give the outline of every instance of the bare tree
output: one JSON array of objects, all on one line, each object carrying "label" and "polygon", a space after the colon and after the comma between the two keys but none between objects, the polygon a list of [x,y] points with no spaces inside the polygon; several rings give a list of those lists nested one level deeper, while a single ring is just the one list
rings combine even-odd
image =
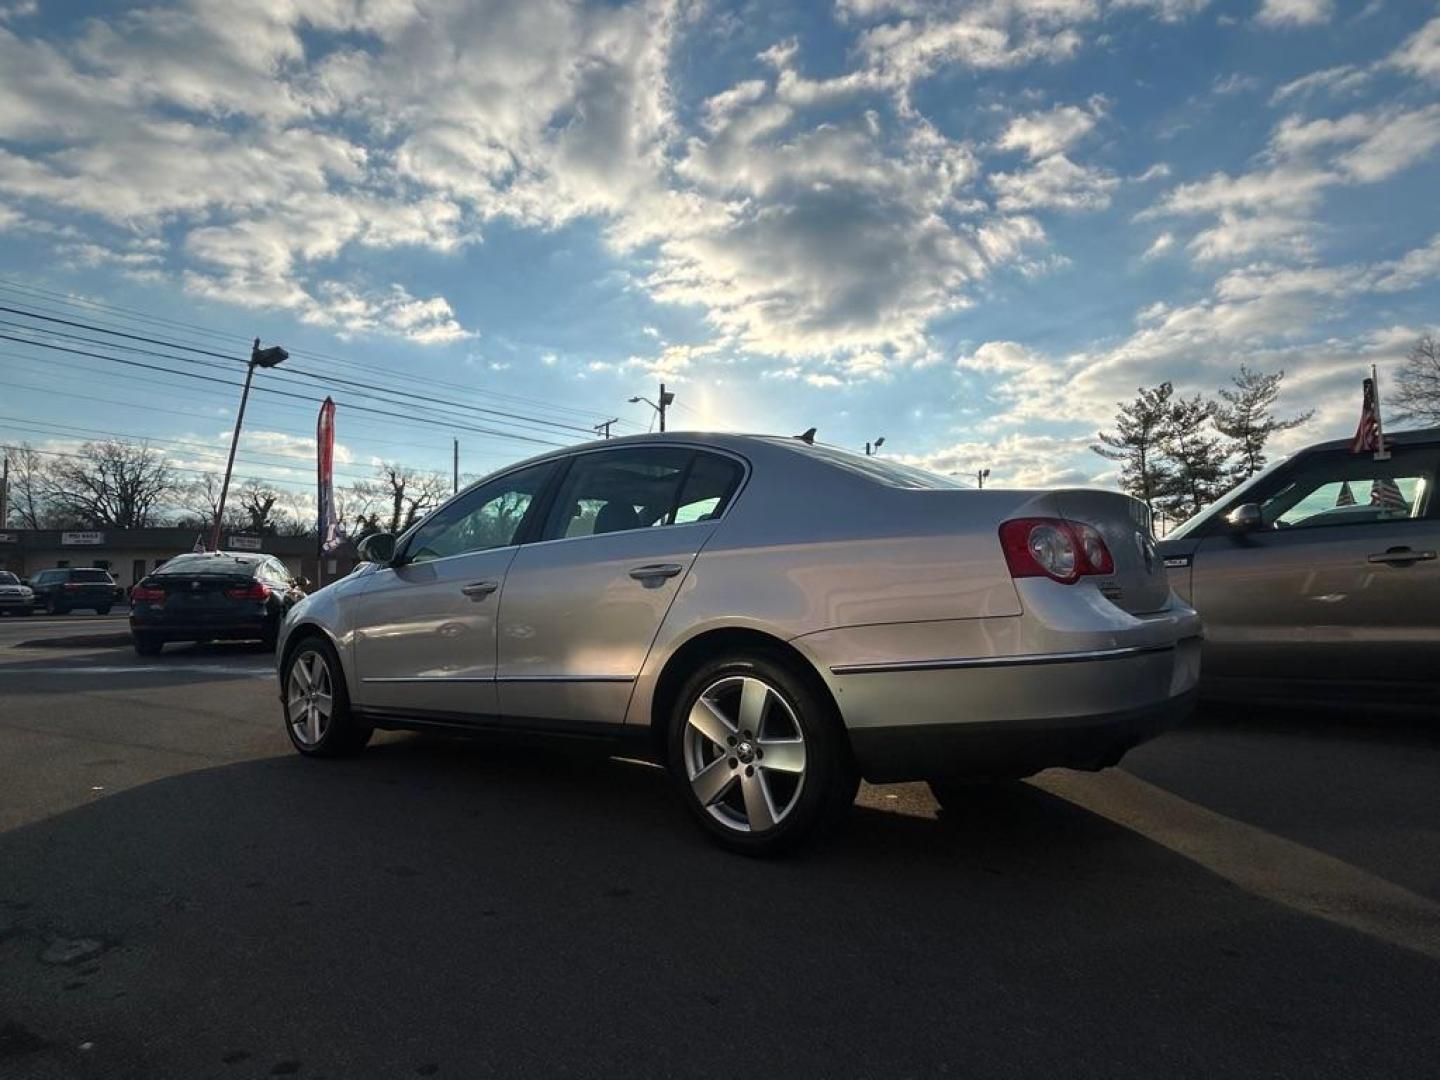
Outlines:
[{"label": "bare tree", "polygon": [[[43,457],[27,443],[4,448],[10,467],[8,502],[8,514],[11,520],[17,520],[20,528],[39,529],[48,524],[49,518],[45,492],[46,469]],[[0,522],[0,528],[7,526],[9,522]]]},{"label": "bare tree", "polygon": [[1213,425],[1230,443],[1229,450],[1236,460],[1228,469],[1231,482],[1243,481],[1262,469],[1266,462],[1265,446],[1275,433],[1293,429],[1307,422],[1313,415],[1314,409],[1284,420],[1275,417],[1272,410],[1278,398],[1284,370],[1270,374],[1254,371],[1242,364],[1238,373],[1232,377],[1233,388],[1221,388],[1218,394],[1225,404],[1216,406],[1213,412]]},{"label": "bare tree", "polygon": [[1168,381],[1155,388],[1139,388],[1137,398],[1131,403],[1117,403],[1116,432],[1098,432],[1099,443],[1091,446],[1092,451],[1110,460],[1122,463],[1121,482],[1123,490],[1151,506],[1169,487],[1172,471],[1165,459],[1161,443],[1170,413],[1173,388]]},{"label": "bare tree", "polygon": [[238,491],[238,501],[243,521],[243,527],[248,531],[260,534],[274,534],[277,530],[277,513],[275,509],[281,492],[261,481],[253,478],[246,481]]},{"label": "bare tree", "polygon": [[1427,426],[1440,424],[1440,342],[1431,334],[1426,333],[1412,346],[1405,365],[1398,377],[1397,386],[1390,402],[1394,407],[1395,420],[1417,422]]},{"label": "bare tree", "polygon": [[398,535],[441,502],[450,492],[450,482],[440,473],[417,470],[397,463],[383,462],[377,467],[377,478],[372,481],[362,481],[349,486],[346,511],[353,509],[357,536],[381,530]]},{"label": "bare tree", "polygon": [[57,458],[46,470],[45,492],[58,517],[79,526],[91,528],[142,528],[155,523],[161,509],[172,504],[180,486],[171,467],[162,454],[145,445],[111,440],[85,443],[76,454]]}]

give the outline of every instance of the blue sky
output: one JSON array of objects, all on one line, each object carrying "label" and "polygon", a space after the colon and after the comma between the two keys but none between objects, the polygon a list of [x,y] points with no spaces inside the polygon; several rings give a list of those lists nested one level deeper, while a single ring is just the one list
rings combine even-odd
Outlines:
[{"label": "blue sky", "polygon": [[[1414,0],[860,0],[819,3],[426,3],[421,0],[186,0],[140,7],[0,0],[0,276],[8,305],[92,316],[240,354],[253,334],[295,350],[294,366],[429,394],[448,409],[477,406],[554,422],[540,427],[466,414],[502,435],[460,430],[464,470],[480,473],[538,448],[513,434],[564,442],[608,415],[643,431],[650,412],[626,401],[664,378],[679,398],[671,426],[791,432],[817,425],[822,440],[855,447],[884,434],[887,453],[949,472],[990,466],[1001,483],[1113,482],[1111,466],[1086,448],[1136,386],[1168,380],[1212,393],[1240,363],[1287,372],[1286,408],[1318,410],[1296,442],[1345,433],[1358,411],[1358,380],[1373,361],[1388,379],[1416,335],[1440,322],[1440,5]],[[189,467],[207,468],[228,436],[234,396],[225,388],[0,341],[0,438],[61,448],[83,432],[112,431],[170,441]],[[378,457],[448,470],[445,426],[360,415],[337,389],[341,468],[358,476]],[[241,470],[306,485],[313,408],[260,394],[248,418]],[[131,310],[193,325],[185,329],[127,319]],[[76,308],[76,298],[99,300],[125,311]]]}]

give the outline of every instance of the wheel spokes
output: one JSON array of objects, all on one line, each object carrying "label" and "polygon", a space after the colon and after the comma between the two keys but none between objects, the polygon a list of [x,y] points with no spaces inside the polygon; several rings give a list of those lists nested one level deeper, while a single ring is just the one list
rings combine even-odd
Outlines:
[{"label": "wheel spokes", "polygon": [[691,784],[696,796],[703,806],[709,806],[723,798],[733,785],[737,776],[737,770],[733,768],[725,756],[716,758],[692,779]]},{"label": "wheel spokes", "polygon": [[720,711],[712,702],[702,695],[691,709],[688,719],[688,723],[723,751],[732,743],[737,729]]},{"label": "wheel spokes", "polygon": [[760,738],[765,709],[770,693],[769,688],[760,680],[752,678],[745,678],[742,683],[742,688],[736,726],[743,732],[749,732],[752,737]]},{"label": "wheel spokes", "polygon": [[762,769],[795,774],[803,773],[806,765],[806,753],[804,740],[798,739],[781,739],[761,740],[759,745],[764,754],[758,763]]},{"label": "wheel spokes", "polygon": [[776,823],[777,816],[762,771],[756,770],[742,777],[741,785],[747,821],[752,832],[761,832],[773,827]]}]

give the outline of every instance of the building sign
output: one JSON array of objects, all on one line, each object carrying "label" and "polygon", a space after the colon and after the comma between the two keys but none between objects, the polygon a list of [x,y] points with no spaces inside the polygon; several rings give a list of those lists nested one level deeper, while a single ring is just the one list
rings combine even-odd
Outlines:
[{"label": "building sign", "polygon": [[105,544],[105,533],[100,531],[76,531],[72,532],[61,532],[61,543],[65,546],[79,545],[96,546]]},{"label": "building sign", "polygon": [[253,536],[232,535],[228,537],[227,546],[233,550],[258,551],[262,550],[262,538]]},{"label": "building sign", "polygon": [[19,533],[4,532],[0,532],[0,544],[18,544],[20,539]]}]

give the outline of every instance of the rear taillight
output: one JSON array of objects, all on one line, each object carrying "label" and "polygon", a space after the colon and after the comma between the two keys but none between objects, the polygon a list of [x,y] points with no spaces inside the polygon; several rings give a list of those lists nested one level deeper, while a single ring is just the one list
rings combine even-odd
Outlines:
[{"label": "rear taillight", "polygon": [[133,604],[142,602],[157,603],[164,601],[166,594],[163,589],[151,586],[137,585],[131,591],[130,597]]},{"label": "rear taillight", "polygon": [[1002,523],[999,530],[1000,540],[1011,575],[1015,578],[1044,576],[1064,584],[1073,584],[1085,575],[1112,573],[1114,568],[1113,559],[1098,531],[1089,525],[1058,518],[1021,518]]},{"label": "rear taillight", "polygon": [[228,598],[239,600],[246,600],[263,601],[270,596],[271,590],[264,584],[257,581],[247,586],[226,589],[225,594]]}]

